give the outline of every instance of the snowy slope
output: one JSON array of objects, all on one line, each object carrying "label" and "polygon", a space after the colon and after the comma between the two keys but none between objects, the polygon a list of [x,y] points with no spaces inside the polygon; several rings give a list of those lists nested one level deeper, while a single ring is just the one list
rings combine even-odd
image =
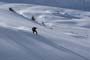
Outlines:
[{"label": "snowy slope", "polygon": [[[90,53],[89,55],[90,49],[90,19],[90,12],[83,11],[73,10],[68,9],[60,8],[45,6],[36,5],[26,4],[13,3],[9,4],[10,3],[4,4],[2,3],[0,6],[0,60],[90,60]],[[38,27],[38,31],[39,35],[33,35],[31,29],[33,26],[37,26]],[[35,15],[37,23],[32,21],[31,19],[30,19],[32,15]],[[12,7],[16,12],[12,12],[8,10],[8,7]],[[42,22],[46,23],[43,26]]]},{"label": "snowy slope", "polygon": [[40,1],[36,0],[0,0],[0,1],[4,2],[8,2],[19,3],[23,3],[36,4],[44,5],[51,6],[60,7],[74,9],[85,10],[90,11],[90,0],[38,0]]}]

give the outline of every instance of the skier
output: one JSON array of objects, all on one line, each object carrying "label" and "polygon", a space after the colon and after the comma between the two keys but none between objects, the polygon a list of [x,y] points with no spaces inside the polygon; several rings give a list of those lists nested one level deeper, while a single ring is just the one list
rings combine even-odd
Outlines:
[{"label": "skier", "polygon": [[42,22],[42,25],[45,26],[45,22]]},{"label": "skier", "polygon": [[32,31],[34,35],[35,32],[37,36],[38,33],[37,30],[37,27],[32,27]]},{"label": "skier", "polygon": [[9,10],[13,12],[15,11],[10,7]]},{"label": "skier", "polygon": [[32,16],[32,20],[35,21],[36,20],[34,16]]}]

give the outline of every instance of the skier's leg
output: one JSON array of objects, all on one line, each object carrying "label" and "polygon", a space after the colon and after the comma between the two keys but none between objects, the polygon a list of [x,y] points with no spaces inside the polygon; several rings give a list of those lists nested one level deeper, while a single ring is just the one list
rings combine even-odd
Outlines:
[{"label": "skier's leg", "polygon": [[36,36],[38,34],[37,30],[36,32]]},{"label": "skier's leg", "polygon": [[34,35],[34,30],[33,33]]}]

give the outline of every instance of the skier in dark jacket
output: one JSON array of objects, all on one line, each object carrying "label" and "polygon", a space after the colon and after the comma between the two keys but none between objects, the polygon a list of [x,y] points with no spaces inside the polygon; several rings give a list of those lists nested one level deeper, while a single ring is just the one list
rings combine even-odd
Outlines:
[{"label": "skier in dark jacket", "polygon": [[10,7],[9,10],[13,12],[15,11]]},{"label": "skier in dark jacket", "polygon": [[32,16],[32,20],[35,21],[36,20],[34,16]]},{"label": "skier in dark jacket", "polygon": [[32,27],[32,31],[34,35],[35,32],[37,36],[38,33],[37,30],[37,27]]}]

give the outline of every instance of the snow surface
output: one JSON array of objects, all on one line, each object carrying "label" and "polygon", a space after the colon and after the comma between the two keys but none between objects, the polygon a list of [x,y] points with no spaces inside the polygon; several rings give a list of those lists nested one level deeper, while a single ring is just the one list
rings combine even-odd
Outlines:
[{"label": "snow surface", "polygon": [[[43,6],[37,5],[28,4],[10,3],[0,3],[0,60],[90,60],[90,12],[77,10],[66,9],[64,8],[59,8],[47,6]],[[31,30],[31,29],[34,25],[35,26],[38,28],[38,35],[34,35]],[[32,15],[34,15],[36,19],[36,22],[32,21],[31,19]],[[12,12],[7,8],[11,7],[17,12]]]},{"label": "snow surface", "polygon": [[60,7],[72,9],[76,9],[81,10],[90,11],[90,0],[0,0],[0,1],[5,2],[18,3],[22,3],[35,4],[44,5],[51,6]]}]

